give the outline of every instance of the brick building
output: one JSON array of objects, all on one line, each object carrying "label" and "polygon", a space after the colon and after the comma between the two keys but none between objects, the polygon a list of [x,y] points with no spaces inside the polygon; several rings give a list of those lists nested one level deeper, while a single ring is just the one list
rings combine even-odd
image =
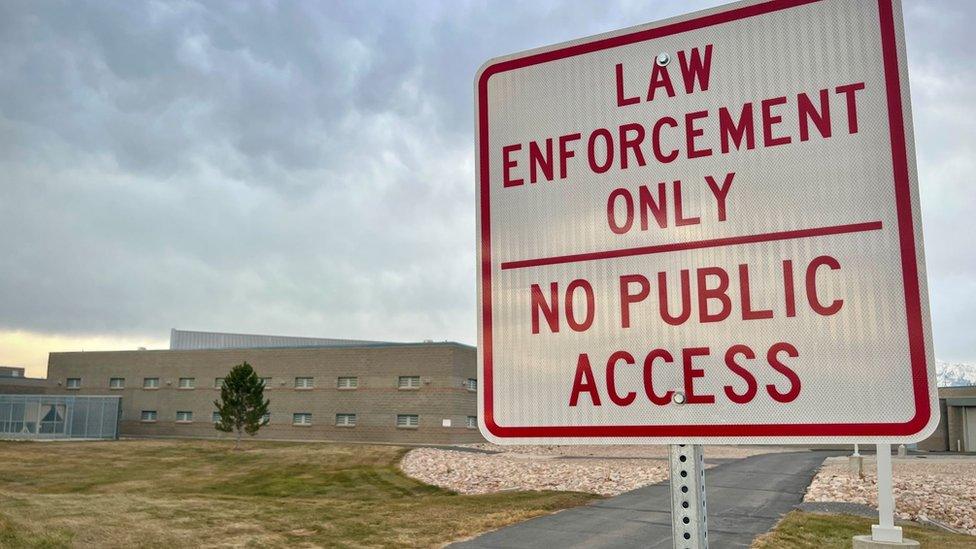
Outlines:
[{"label": "brick building", "polygon": [[122,396],[122,412],[119,430],[122,436],[179,436],[208,437],[229,436],[214,430],[214,400],[219,398],[221,380],[234,365],[247,361],[265,382],[265,396],[270,399],[270,423],[261,429],[256,438],[417,443],[460,443],[484,441],[477,428],[476,348],[452,342],[412,344],[256,336],[173,331],[170,350],[50,353],[47,384],[57,393]]},{"label": "brick building", "polygon": [[25,369],[21,367],[0,366],[0,378],[20,378],[25,376]]},{"label": "brick building", "polygon": [[964,386],[962,387],[942,387],[938,388],[940,421],[937,429],[932,435],[918,444],[918,449],[927,451],[976,452],[976,386]]},{"label": "brick building", "polygon": [[26,377],[24,368],[20,367],[0,366],[0,394],[43,394],[49,392],[53,388],[47,379]]}]

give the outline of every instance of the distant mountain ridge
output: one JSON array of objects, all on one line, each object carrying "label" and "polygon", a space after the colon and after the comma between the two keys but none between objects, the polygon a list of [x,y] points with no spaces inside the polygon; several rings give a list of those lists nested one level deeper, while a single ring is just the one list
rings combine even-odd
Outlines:
[{"label": "distant mountain ridge", "polygon": [[972,386],[976,385],[976,364],[968,363],[952,363],[936,359],[937,381],[939,387]]}]

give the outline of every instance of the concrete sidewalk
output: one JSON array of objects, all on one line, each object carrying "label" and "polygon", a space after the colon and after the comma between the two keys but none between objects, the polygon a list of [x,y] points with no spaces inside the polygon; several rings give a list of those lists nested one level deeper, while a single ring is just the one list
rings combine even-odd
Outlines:
[{"label": "concrete sidewalk", "polygon": [[[672,548],[669,483],[665,482],[638,489],[615,497],[513,525],[449,547],[458,549],[559,547],[567,548]],[[705,477],[710,547],[748,547],[757,536],[770,530],[781,517],[799,503],[818,468],[827,456],[844,454],[834,451],[805,452],[764,454],[734,461],[706,470]]]}]

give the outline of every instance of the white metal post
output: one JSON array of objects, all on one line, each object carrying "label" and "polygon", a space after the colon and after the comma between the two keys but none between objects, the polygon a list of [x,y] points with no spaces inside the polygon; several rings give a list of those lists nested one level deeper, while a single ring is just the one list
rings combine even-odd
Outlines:
[{"label": "white metal post", "polygon": [[894,503],[892,481],[891,444],[876,444],[877,462],[877,479],[879,524],[872,526],[872,537],[873,541],[896,542],[902,542],[902,527],[894,525]]},{"label": "white metal post", "polygon": [[701,445],[673,444],[670,448],[670,485],[671,491],[673,548],[678,549],[707,549],[708,545],[707,535],[706,506],[704,478],[703,449]]},{"label": "white metal post", "polygon": [[854,452],[848,459],[851,474],[859,479],[864,477],[863,457],[861,455],[859,451],[859,445],[855,443],[854,446]]}]

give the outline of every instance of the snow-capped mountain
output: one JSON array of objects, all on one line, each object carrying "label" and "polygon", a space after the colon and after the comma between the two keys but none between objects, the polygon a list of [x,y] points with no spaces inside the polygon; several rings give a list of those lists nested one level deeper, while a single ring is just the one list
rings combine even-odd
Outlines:
[{"label": "snow-capped mountain", "polygon": [[942,387],[953,386],[967,386],[976,385],[976,364],[968,363],[951,363],[936,359],[936,365],[938,386]]}]

